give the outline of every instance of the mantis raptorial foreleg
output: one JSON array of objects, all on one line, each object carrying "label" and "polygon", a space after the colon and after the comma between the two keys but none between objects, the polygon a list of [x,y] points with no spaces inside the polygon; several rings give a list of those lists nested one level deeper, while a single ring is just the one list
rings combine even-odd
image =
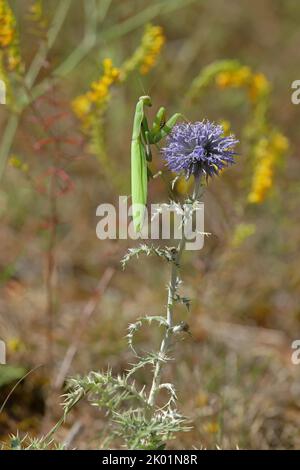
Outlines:
[{"label": "mantis raptorial foreleg", "polygon": [[164,124],[160,129],[153,134],[152,132],[151,135],[151,143],[155,144],[157,143],[165,137],[171,132],[173,128],[176,124],[179,119],[184,117],[179,113],[176,113],[167,121]]},{"label": "mantis raptorial foreleg", "polygon": [[152,135],[156,135],[162,128],[165,125],[166,121],[166,111],[164,107],[161,107],[158,111],[154,119],[152,127]]}]

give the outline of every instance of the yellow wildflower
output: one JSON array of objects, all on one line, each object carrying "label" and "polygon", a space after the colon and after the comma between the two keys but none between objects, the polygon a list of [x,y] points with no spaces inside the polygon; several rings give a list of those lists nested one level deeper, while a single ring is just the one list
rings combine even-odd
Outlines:
[{"label": "yellow wildflower", "polygon": [[238,69],[235,75],[234,80],[235,86],[243,86],[248,84],[252,74],[250,67],[246,66],[243,66],[239,69]]},{"label": "yellow wildflower", "polygon": [[90,121],[89,116],[95,111],[103,111],[110,97],[110,87],[119,80],[120,72],[118,68],[114,67],[111,58],[107,58],[103,60],[103,73],[99,80],[92,82],[89,91],[73,100],[72,105],[73,110],[76,115],[83,123],[85,127],[89,127]]},{"label": "yellow wildflower", "polygon": [[226,120],[222,120],[221,119],[220,124],[223,128],[224,132],[224,136],[226,136],[230,135],[231,128],[231,124],[230,121]]},{"label": "yellow wildflower", "polygon": [[288,149],[289,145],[287,138],[279,132],[275,132],[267,138],[265,137],[260,140],[255,147],[254,152],[256,163],[250,192],[248,196],[248,202],[255,204],[263,203],[269,191],[273,185],[274,167],[282,158],[284,154]]},{"label": "yellow wildflower", "polygon": [[96,103],[98,107],[101,107],[105,101],[109,98],[109,92],[110,86],[116,82],[119,78],[119,73],[120,75],[119,69],[115,68],[112,63],[111,59],[108,58],[103,60],[103,69],[104,71],[102,76],[99,80],[92,83],[91,86],[91,91],[87,93],[87,98],[91,100],[92,102]]},{"label": "yellow wildflower", "polygon": [[14,156],[12,156],[11,158],[10,156],[9,163],[10,165],[15,168],[20,168],[22,163],[20,159],[18,157]]},{"label": "yellow wildflower", "polygon": [[204,407],[208,404],[209,400],[208,401],[208,396],[205,392],[201,391],[196,395],[195,402],[196,406],[200,408]]},{"label": "yellow wildflower", "polygon": [[11,166],[14,168],[18,169],[24,173],[28,173],[29,169],[29,167],[27,163],[23,163],[21,159],[18,157],[14,155],[10,157],[9,162],[10,166]]},{"label": "yellow wildflower", "polygon": [[16,23],[15,18],[13,12],[8,3],[7,0],[0,0],[0,48],[5,52],[4,58],[6,62],[7,67],[9,71],[15,70],[20,63],[20,58],[18,44],[18,37],[16,29]]},{"label": "yellow wildflower", "polygon": [[251,78],[251,70],[248,66],[243,66],[235,70],[231,70],[223,71],[219,72],[216,76],[216,83],[219,88],[234,87],[242,87],[247,86]]},{"label": "yellow wildflower", "polygon": [[250,86],[248,91],[249,97],[252,102],[255,102],[260,98],[266,95],[267,95],[270,90],[270,84],[264,74],[260,73],[253,75]]},{"label": "yellow wildflower", "polygon": [[140,45],[131,57],[123,64],[122,69],[122,74],[121,76],[123,80],[127,77],[127,75],[137,68],[139,69],[140,73],[144,75],[148,73],[153,67],[156,63],[158,57],[165,42],[165,38],[162,27],[148,24],[145,29]]},{"label": "yellow wildflower", "polygon": [[79,96],[73,100],[72,105],[73,110],[77,117],[81,119],[88,114],[89,110],[90,112],[91,105],[90,101],[86,95],[83,95]]},{"label": "yellow wildflower", "polygon": [[14,35],[15,27],[15,22],[13,14],[6,0],[0,0],[0,26],[1,24],[0,33],[0,45],[3,49],[7,47],[12,43]]},{"label": "yellow wildflower", "polygon": [[215,434],[219,432],[220,431],[220,427],[218,423],[214,421],[213,421],[206,423],[204,426],[204,431],[210,434]]},{"label": "yellow wildflower", "polygon": [[43,3],[42,0],[32,0],[30,6],[29,4],[28,16],[29,20],[37,24],[41,28],[45,28],[47,24],[47,21],[44,15]]},{"label": "yellow wildflower", "polygon": [[270,90],[270,83],[264,74],[260,73],[254,74],[249,66],[242,66],[236,69],[223,71],[219,72],[215,77],[216,85],[222,89],[230,87],[244,88],[247,91],[250,101],[254,103],[262,97],[267,95]]},{"label": "yellow wildflower", "polygon": [[20,338],[14,337],[7,339],[7,346],[8,352],[12,353],[16,353],[24,349],[24,345],[23,341]]},{"label": "yellow wildflower", "polygon": [[225,88],[231,85],[231,76],[230,72],[226,71],[225,72],[221,72],[217,74],[215,78],[217,86],[220,88]]},{"label": "yellow wildflower", "polygon": [[289,146],[289,142],[287,138],[282,134],[278,132],[274,134],[272,142],[275,150],[279,152],[285,152],[288,150]]},{"label": "yellow wildflower", "polygon": [[265,200],[266,194],[272,186],[273,174],[273,166],[272,155],[269,153],[261,163],[256,169],[254,175],[254,180],[252,190],[248,196],[248,200],[250,203],[254,203],[258,204],[263,202]]},{"label": "yellow wildflower", "polygon": [[163,46],[165,42],[165,37],[163,33],[163,29],[159,26],[148,25],[146,29],[145,34],[143,38],[141,46],[144,51],[144,56],[140,66],[140,72],[145,75],[151,70],[155,64],[158,57]]}]

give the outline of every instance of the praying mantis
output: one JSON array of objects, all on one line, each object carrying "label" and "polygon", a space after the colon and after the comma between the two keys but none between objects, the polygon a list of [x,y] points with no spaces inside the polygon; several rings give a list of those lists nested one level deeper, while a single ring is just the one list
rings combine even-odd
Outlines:
[{"label": "praying mantis", "polygon": [[145,208],[147,202],[148,182],[148,178],[151,174],[148,170],[147,162],[152,162],[151,145],[155,145],[170,133],[179,118],[183,118],[180,113],[176,113],[166,122],[166,111],[164,107],[159,108],[150,130],[147,119],[145,115],[145,107],[152,107],[152,102],[150,96],[141,96],[137,102],[134,118],[131,148],[131,183],[132,205],[132,213],[134,229],[136,233],[140,232],[142,228],[144,220]]}]

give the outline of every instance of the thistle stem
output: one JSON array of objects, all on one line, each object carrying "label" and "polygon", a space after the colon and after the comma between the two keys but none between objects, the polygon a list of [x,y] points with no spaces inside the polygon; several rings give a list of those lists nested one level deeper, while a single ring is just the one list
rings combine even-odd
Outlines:
[{"label": "thistle stem", "polygon": [[[174,320],[173,316],[175,299],[178,281],[178,274],[181,258],[185,248],[186,242],[185,233],[183,229],[182,237],[176,250],[172,264],[170,282],[168,288],[167,315],[167,326],[166,331],[162,340],[158,357],[155,367],[151,388],[149,395],[148,402],[149,406],[153,407],[155,404],[156,398],[160,388],[162,369],[167,353],[169,349],[172,335],[172,331],[174,324]],[[193,200],[198,199],[201,187],[200,182],[200,176],[195,176],[195,183],[193,195]]]}]

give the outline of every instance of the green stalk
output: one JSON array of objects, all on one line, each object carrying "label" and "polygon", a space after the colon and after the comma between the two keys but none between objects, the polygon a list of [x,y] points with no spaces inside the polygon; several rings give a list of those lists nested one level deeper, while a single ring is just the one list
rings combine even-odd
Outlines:
[{"label": "green stalk", "polygon": [[1,141],[0,150],[0,179],[5,169],[7,157],[10,151],[12,143],[16,133],[18,127],[19,119],[19,114],[12,113],[9,118]]},{"label": "green stalk", "polygon": [[49,52],[52,48],[59,34],[64,23],[69,10],[71,5],[72,0],[66,0],[59,2],[59,4],[51,25],[48,32],[47,42],[43,42],[34,58],[28,71],[25,78],[25,84],[27,88],[31,89],[36,79],[37,78]]},{"label": "green stalk", "polygon": [[[174,324],[174,300],[176,295],[178,274],[181,260],[186,244],[185,234],[183,229],[182,237],[176,250],[176,254],[172,263],[170,281],[168,289],[167,314],[167,321],[168,325],[166,331],[162,340],[158,359],[156,363],[151,387],[148,399],[148,403],[152,408],[155,404],[156,398],[160,387],[163,363],[165,362],[165,358],[169,350]],[[195,177],[195,185],[193,195],[193,200],[197,200],[199,196],[201,186],[200,185],[200,176]]]}]

